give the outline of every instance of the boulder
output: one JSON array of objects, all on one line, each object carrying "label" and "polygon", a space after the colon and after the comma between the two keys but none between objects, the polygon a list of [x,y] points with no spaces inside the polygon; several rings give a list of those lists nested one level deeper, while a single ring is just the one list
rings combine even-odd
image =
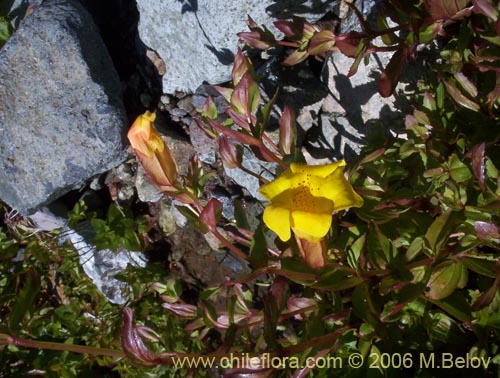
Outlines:
[{"label": "boulder", "polygon": [[193,92],[205,81],[211,84],[221,83],[229,80],[232,64],[238,41],[236,33],[249,30],[245,23],[249,14],[259,25],[264,24],[274,32],[273,21],[288,18],[292,15],[304,16],[310,20],[317,20],[334,6],[328,0],[310,0],[297,2],[293,0],[167,0],[163,1],[151,0],[138,0],[137,5],[140,13],[139,30],[140,37],[145,45],[156,51],[165,63],[166,72],[163,78],[163,91],[168,94],[177,91]]},{"label": "boulder", "polygon": [[89,14],[76,0],[46,0],[21,22],[20,27],[0,51],[0,199],[24,214],[30,213],[69,191],[82,185],[84,181],[117,165],[126,158],[124,143],[126,117],[122,102],[120,82],[104,44]]}]

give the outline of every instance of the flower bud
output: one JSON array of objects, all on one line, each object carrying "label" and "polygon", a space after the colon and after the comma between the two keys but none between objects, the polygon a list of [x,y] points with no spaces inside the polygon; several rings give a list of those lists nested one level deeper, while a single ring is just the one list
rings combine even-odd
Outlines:
[{"label": "flower bud", "polygon": [[175,190],[178,174],[178,170],[176,162],[172,156],[170,151],[152,125],[156,117],[154,113],[147,111],[135,120],[127,135],[137,157],[143,167],[151,180],[160,190],[169,191]]}]

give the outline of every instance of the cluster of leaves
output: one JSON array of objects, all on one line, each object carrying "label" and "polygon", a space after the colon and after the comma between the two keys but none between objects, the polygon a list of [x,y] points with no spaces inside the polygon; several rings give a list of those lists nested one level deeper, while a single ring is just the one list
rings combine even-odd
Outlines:
[{"label": "cluster of leaves", "polygon": [[[440,44],[440,59],[432,63],[431,75],[419,88],[413,99],[415,111],[406,116],[406,137],[388,137],[385,132],[373,133],[359,158],[349,169],[350,180],[366,202],[362,208],[336,215],[324,245],[327,257],[325,266],[315,270],[304,263],[302,246],[293,239],[288,242],[271,240],[264,224],[251,228],[243,206],[236,200],[234,220],[222,218],[222,204],[204,188],[211,175],[205,173],[195,156],[185,177],[172,176],[172,196],[180,202],[179,210],[204,233],[212,233],[233,255],[249,263],[253,271],[248,277],[223,282],[189,297],[180,284],[183,271],[166,276],[161,267],[149,266],[147,271],[130,268],[120,277],[134,288],[133,316],[145,325],[134,326],[131,309],[125,309],[121,345],[127,357],[156,376],[188,376],[188,369],[168,368],[173,358],[198,353],[219,357],[227,353],[297,357],[297,366],[265,367],[225,370],[228,378],[251,374],[256,377],[293,376],[329,377],[332,371],[303,367],[307,358],[340,357],[344,369],[334,371],[339,376],[432,376],[416,363],[406,369],[380,364],[370,365],[389,353],[409,353],[416,362],[419,353],[444,352],[490,358],[484,375],[498,375],[500,360],[499,228],[500,206],[498,109],[500,92],[498,64],[500,40],[498,6],[487,0],[463,1],[428,0],[422,1],[385,0],[376,27],[363,20],[359,11],[349,2],[352,11],[358,15],[363,31],[338,34],[331,30],[321,30],[299,18],[275,23],[286,37],[281,41],[249,19],[250,32],[238,35],[244,43],[262,50],[280,45],[293,49],[283,64],[298,64],[309,56],[338,51],[354,59],[350,75],[374,52],[395,52],[380,79],[380,94],[390,96],[406,63],[414,61],[422,45]],[[80,336],[71,342],[113,347],[117,339],[113,320],[116,316],[89,287],[80,288],[86,281],[75,268],[75,255],[50,254],[37,243],[25,250],[22,264],[14,265],[15,272],[1,281],[2,323],[25,337],[63,339]],[[269,121],[279,93],[263,104],[253,62],[241,51],[237,51],[229,87],[215,87],[227,100],[226,114],[222,118],[210,97],[196,122],[219,143],[219,156],[227,168],[238,168],[266,183],[261,173],[248,170],[243,164],[243,149],[248,149],[266,164],[274,164],[277,173],[288,168],[288,163],[304,161],[296,142],[296,127],[292,108],[286,106],[280,114],[278,142],[267,134]],[[139,231],[126,210],[111,206],[106,220],[92,220],[103,247],[133,244]],[[46,280],[52,269],[67,275],[73,291],[68,299],[75,307],[47,306],[43,295],[24,288]],[[83,369],[74,354],[46,352],[38,354],[9,345],[11,353],[28,354],[19,360],[62,358],[56,369]],[[11,258],[20,250],[16,242],[0,233],[3,271],[12,269]],[[361,353],[367,362],[359,369],[350,369],[345,361],[354,352]],[[127,376],[141,376],[145,371],[123,362],[116,369]],[[79,316],[83,308],[101,320],[92,330]],[[87,218],[84,208],[75,208],[74,219]],[[4,365],[16,373],[10,354]],[[83,304],[77,290],[93,299]],[[207,369],[197,369],[198,376],[207,375]],[[113,364],[106,356],[98,363]]]},{"label": "cluster of leaves", "polygon": [[108,207],[106,214],[99,214],[95,211],[89,211],[88,207],[84,200],[80,200],[74,207],[69,215],[70,219],[70,227],[77,229],[82,227],[82,223],[89,222],[91,227],[93,236],[92,241],[97,250],[109,249],[115,251],[121,248],[133,251],[137,251],[143,249],[140,236],[146,232],[146,221],[142,218],[136,218],[131,209],[123,207],[113,203]]},{"label": "cluster of leaves", "polygon": [[[309,56],[336,50],[354,58],[351,75],[372,52],[395,51],[381,78],[379,90],[383,96],[391,94],[407,61],[414,61],[419,47],[432,42],[440,44],[441,59],[434,63],[431,70],[433,77],[421,83],[414,99],[415,111],[406,117],[406,136],[397,138],[374,133],[359,159],[350,169],[351,180],[365,200],[365,206],[337,219],[327,239],[328,261],[320,271],[307,267],[301,259],[300,246],[275,240],[277,248],[268,246],[263,226],[251,231],[241,211],[229,229],[220,215],[221,205],[213,198],[200,207],[197,220],[203,232],[216,231],[224,225],[232,240],[248,247],[248,252],[239,250],[236,254],[252,263],[255,271],[245,279],[225,282],[202,293],[197,306],[177,301],[165,301],[163,307],[189,321],[185,329],[205,335],[215,328],[225,335],[219,351],[235,349],[259,355],[265,351],[278,356],[295,356],[302,362],[308,357],[335,356],[345,358],[355,351],[372,361],[387,353],[451,352],[458,356],[470,355],[491,358],[486,374],[494,374],[500,363],[499,346],[499,230],[500,192],[498,176],[498,84],[497,79],[498,9],[489,1],[455,2],[451,8],[441,1],[407,2],[387,0],[385,4],[388,11],[380,13],[378,31],[361,19],[363,31],[337,35],[332,31],[321,31],[299,19],[275,24],[285,35],[285,40],[277,42],[270,32],[249,20],[251,32],[239,34],[241,40],[256,48],[267,49],[280,44],[294,49],[283,64],[297,64]],[[216,87],[228,102],[227,120],[220,120],[213,102],[209,99],[198,122],[205,131],[219,141],[220,157],[227,167],[242,167],[242,148],[249,148],[259,159],[286,168],[289,161],[301,161],[300,151],[294,144],[294,127],[292,111],[286,108],[280,120],[280,140],[275,145],[266,134],[267,121],[277,96],[262,106],[256,77],[251,60],[239,51],[233,68],[232,87]],[[425,376],[425,372],[417,367],[404,371],[389,367],[370,370],[367,363],[362,369],[342,371],[346,376],[391,375]],[[295,376],[328,376],[326,371],[296,368]],[[252,371],[257,377],[279,373],[261,367]],[[221,292],[228,299],[227,309],[215,305]],[[374,40],[380,37],[385,47],[376,46]],[[266,293],[255,289],[255,278]]]},{"label": "cluster of leaves", "polygon": [[[58,245],[57,237],[41,232],[13,212],[2,206],[4,225],[0,230],[0,243],[2,252],[0,258],[0,307],[1,341],[8,335],[24,339],[116,348],[115,334],[119,331],[121,316],[96,289],[79,265],[78,254],[68,245]],[[7,376],[23,376],[30,371],[34,374],[38,372],[48,377],[69,377],[81,374],[96,374],[99,370],[98,365],[112,365],[116,362],[108,357],[97,357],[85,359],[83,355],[65,352],[32,349],[13,345],[6,345],[0,354],[0,371]]]},{"label": "cluster of leaves", "polygon": [[25,10],[25,14],[22,16],[24,17],[28,16],[33,10],[33,4],[17,4],[18,8],[15,10],[9,8],[13,5],[12,2],[4,2],[0,4],[0,49],[4,45],[17,28],[22,18],[18,13],[20,13],[22,9]]}]

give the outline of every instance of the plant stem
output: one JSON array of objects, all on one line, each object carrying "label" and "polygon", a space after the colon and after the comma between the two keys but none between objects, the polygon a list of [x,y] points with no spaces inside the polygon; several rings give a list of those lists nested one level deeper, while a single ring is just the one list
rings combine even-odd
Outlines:
[{"label": "plant stem", "polygon": [[252,176],[257,178],[259,180],[260,184],[265,184],[269,182],[268,180],[254,172],[245,167],[241,164],[240,165],[238,168],[239,168],[246,173]]},{"label": "plant stem", "polygon": [[19,346],[29,348],[35,348],[40,349],[62,351],[66,351],[83,354],[88,354],[102,356],[107,356],[120,358],[124,358],[125,354],[121,350],[117,350],[102,348],[78,345],[74,345],[61,343],[41,341],[29,340],[13,336],[8,336],[5,340],[6,344]]},{"label": "plant stem", "polygon": [[211,231],[216,238],[227,248],[234,254],[243,260],[246,261],[248,260],[248,257],[242,250],[235,246],[230,242],[221,234],[220,235],[219,231],[215,228],[211,230]]}]

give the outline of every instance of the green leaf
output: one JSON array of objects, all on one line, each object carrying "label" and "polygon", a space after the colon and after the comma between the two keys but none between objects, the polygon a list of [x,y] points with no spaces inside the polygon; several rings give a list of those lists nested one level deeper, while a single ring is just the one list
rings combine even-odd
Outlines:
[{"label": "green leaf", "polygon": [[353,308],[356,315],[365,321],[376,329],[382,331],[380,324],[379,317],[380,315],[378,310],[376,309],[370,294],[369,287],[365,284],[356,286],[352,295]]},{"label": "green leaf", "polygon": [[259,138],[261,137],[263,132],[266,130],[272,110],[277,99],[279,94],[279,86],[274,95],[260,110],[257,115],[257,120],[256,135],[253,135]]},{"label": "green leaf", "polygon": [[[461,259],[464,265],[469,269],[481,275],[488,276],[486,277],[496,278],[497,274],[495,270],[495,266],[497,262],[497,258],[495,256],[477,255],[469,255]],[[490,256],[491,260],[485,259]]]},{"label": "green leaf", "polygon": [[267,266],[268,257],[267,254],[267,242],[263,230],[263,226],[261,222],[255,232],[250,249],[250,253],[249,258],[250,262],[257,267],[263,267]]},{"label": "green leaf", "polygon": [[426,297],[433,299],[442,299],[447,297],[453,293],[456,289],[465,287],[468,277],[467,270],[464,264],[459,261],[446,261],[438,266],[432,273],[427,286]]},{"label": "green leaf", "polygon": [[346,272],[342,271],[343,270],[328,268],[328,266],[326,272],[323,272],[318,279],[318,282],[313,285],[314,287],[322,290],[333,291],[338,291],[348,289],[357,286],[363,282],[361,278],[357,276],[349,276]]},{"label": "green leaf", "polygon": [[452,224],[450,217],[453,211],[449,210],[439,216],[431,225],[428,229],[425,235],[426,246],[426,250],[433,256],[437,256],[442,246],[448,238]]},{"label": "green leaf", "polygon": [[380,230],[378,226],[374,223],[374,227],[371,228],[368,234],[367,243],[368,254],[368,258],[373,265],[383,269],[392,263],[393,259],[396,254],[396,250],[391,240],[388,239]]},{"label": "green leaf", "polygon": [[23,284],[21,290],[17,293],[15,302],[11,309],[9,316],[9,329],[16,330],[20,328],[21,323],[26,315],[30,310],[34,310],[33,306],[36,298],[37,298],[40,290],[40,279],[37,271],[33,268],[32,268],[26,272],[26,273],[22,280]]},{"label": "green leaf", "polygon": [[5,44],[12,34],[13,33],[13,29],[9,22],[9,21],[2,17],[0,17],[0,49]]},{"label": "green leaf", "polygon": [[[389,24],[387,20],[387,16],[385,14],[379,13],[377,17],[377,26],[379,30],[386,30],[390,28]],[[389,32],[391,33],[385,33],[381,35],[382,41],[387,45],[392,45],[397,43],[398,39],[397,35],[393,32]]]},{"label": "green leaf", "polygon": [[358,261],[361,254],[361,252],[365,244],[366,238],[366,234],[363,234],[354,242],[348,250],[347,253],[347,261],[350,267],[354,269],[358,269]]},{"label": "green leaf", "polygon": [[236,223],[237,227],[249,230],[251,229],[250,225],[247,218],[246,211],[243,205],[242,204],[241,200],[237,199],[233,201],[234,207],[234,216]]},{"label": "green leaf", "polygon": [[448,93],[452,98],[455,102],[464,107],[474,111],[478,112],[480,109],[479,105],[468,98],[458,89],[455,85],[448,81],[442,81],[445,86]]},{"label": "green leaf", "polygon": [[407,250],[406,254],[406,258],[408,261],[412,261],[422,250],[424,244],[424,240],[423,237],[419,236],[414,239],[413,240]]},{"label": "green leaf", "polygon": [[222,287],[211,287],[213,288],[209,288],[202,291],[200,295],[200,300],[206,301],[207,300],[210,298],[214,298],[222,289]]},{"label": "green leaf", "polygon": [[452,316],[459,320],[463,322],[468,322],[472,321],[471,308],[465,297],[463,293],[459,292],[456,292],[446,298],[440,300],[436,300],[429,298],[427,298],[428,301],[436,305],[445,311]]},{"label": "green leaf", "polygon": [[471,170],[461,161],[456,154],[452,154],[448,161],[448,166],[450,171],[450,175],[452,179],[458,183],[464,182],[470,180],[472,176]]}]

